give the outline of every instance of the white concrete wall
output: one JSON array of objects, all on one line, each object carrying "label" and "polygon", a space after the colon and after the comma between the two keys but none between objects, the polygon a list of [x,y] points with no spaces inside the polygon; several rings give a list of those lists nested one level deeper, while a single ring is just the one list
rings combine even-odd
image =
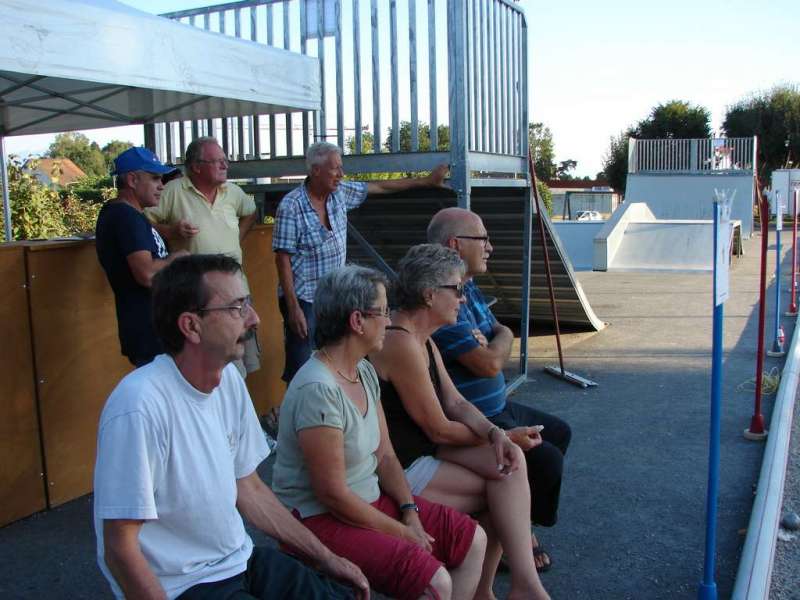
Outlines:
[{"label": "white concrete wall", "polygon": [[603,227],[605,223],[601,221],[553,221],[552,223],[564,249],[567,253],[572,265],[575,270],[591,270],[593,266],[593,241],[595,236]]},{"label": "white concrete wall", "polygon": [[708,174],[696,175],[674,174],[628,174],[625,199],[627,203],[645,202],[657,219],[676,220],[712,220],[713,196],[714,189],[732,189],[736,191],[731,218],[742,222],[742,237],[749,238],[753,233],[753,178],[751,174]]},{"label": "white concrete wall", "polygon": [[640,222],[655,221],[655,216],[645,203],[624,202],[598,232],[593,241],[593,270],[604,271],[611,267],[615,256],[622,242],[628,223],[635,221]]}]

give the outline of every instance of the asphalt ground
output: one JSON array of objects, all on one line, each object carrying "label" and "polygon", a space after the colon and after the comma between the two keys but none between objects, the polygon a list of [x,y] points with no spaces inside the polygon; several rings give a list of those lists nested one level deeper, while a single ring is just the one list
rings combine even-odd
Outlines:
[{"label": "asphalt ground", "polygon": [[[543,373],[542,366],[557,363],[553,335],[538,333],[531,339],[530,380],[513,398],[559,416],[571,423],[574,438],[567,458],[559,521],[555,527],[536,531],[553,558],[553,569],[541,577],[554,599],[655,599],[694,598],[701,578],[704,552],[711,356],[711,275],[684,273],[584,272],[578,275],[595,312],[611,325],[599,333],[567,333],[562,337],[567,369],[598,382],[597,388],[581,389]],[[725,306],[724,365],[720,491],[717,528],[716,577],[720,599],[730,595],[749,518],[764,445],[741,437],[752,415],[755,367],[758,290],[759,237],[745,242],[745,256],[735,261],[731,279],[731,296]],[[0,529],[0,598],[108,598],[111,594],[96,565],[90,495]],[[768,292],[767,346],[772,345],[773,288]],[[498,577],[495,590],[502,599],[508,584],[507,574]],[[763,412],[768,423],[774,397],[764,398]],[[765,370],[781,365],[781,359],[766,359]],[[789,342],[793,319],[782,318]],[[769,270],[774,268],[774,252],[770,253]],[[260,469],[268,480],[268,464]],[[254,533],[257,543],[265,539]]]}]

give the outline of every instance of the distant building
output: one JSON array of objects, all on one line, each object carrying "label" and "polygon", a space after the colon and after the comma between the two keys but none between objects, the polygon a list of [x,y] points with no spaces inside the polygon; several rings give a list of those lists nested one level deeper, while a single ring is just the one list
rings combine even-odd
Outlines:
[{"label": "distant building", "polygon": [[604,180],[551,180],[546,182],[552,194],[553,218],[557,220],[567,220],[576,216],[579,212],[589,210],[599,212],[604,219],[608,219],[618,205],[620,200],[619,195],[609,186],[609,182]]},{"label": "distant building", "polygon": [[74,162],[67,158],[43,158],[36,161],[38,163],[35,168],[31,169],[29,165],[31,165],[33,161],[26,163],[25,170],[35,176],[40,183],[52,188],[61,188],[65,187],[86,175]]}]

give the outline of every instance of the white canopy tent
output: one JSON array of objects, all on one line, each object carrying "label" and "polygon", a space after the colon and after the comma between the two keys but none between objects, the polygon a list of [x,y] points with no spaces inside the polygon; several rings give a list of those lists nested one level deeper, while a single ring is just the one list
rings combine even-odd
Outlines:
[{"label": "white canopy tent", "polygon": [[3,0],[0,4],[0,124],[0,136],[6,240],[10,240],[11,228],[5,148],[2,141],[5,136],[61,132],[114,126],[319,109],[321,89],[317,59],[292,52],[207,31],[130,8],[112,0],[50,0],[34,6],[27,0]]}]

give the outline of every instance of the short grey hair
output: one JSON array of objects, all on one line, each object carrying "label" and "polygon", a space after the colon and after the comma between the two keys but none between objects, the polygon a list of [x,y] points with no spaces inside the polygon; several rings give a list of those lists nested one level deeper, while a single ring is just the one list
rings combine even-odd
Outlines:
[{"label": "short grey hair", "polygon": [[330,154],[335,153],[341,156],[342,152],[340,148],[334,144],[327,142],[316,142],[308,147],[306,155],[306,163],[307,173],[311,174],[313,167],[323,164],[327,159]]},{"label": "short grey hair", "polygon": [[445,246],[452,239],[458,237],[459,233],[464,231],[465,222],[478,217],[476,214],[468,210],[457,207],[450,207],[439,210],[432,218],[427,229],[427,241],[430,243],[437,243]]},{"label": "short grey hair", "polygon": [[336,342],[350,333],[349,322],[350,315],[355,311],[367,311],[377,299],[379,283],[385,288],[389,285],[386,276],[382,273],[373,269],[356,265],[345,265],[326,274],[318,281],[313,303],[313,307],[316,323],[314,335],[316,347],[321,348],[327,344]]},{"label": "short grey hair", "polygon": [[465,265],[457,251],[439,244],[420,244],[411,247],[403,258],[399,261],[397,271],[397,280],[393,289],[393,301],[400,308],[410,310],[426,305],[425,292],[447,283],[448,279],[456,272],[460,279],[465,274]]},{"label": "short grey hair", "polygon": [[201,159],[203,147],[210,144],[221,146],[219,142],[215,137],[209,136],[202,136],[194,139],[189,145],[186,150],[184,160],[184,164],[188,167],[196,163]]}]

